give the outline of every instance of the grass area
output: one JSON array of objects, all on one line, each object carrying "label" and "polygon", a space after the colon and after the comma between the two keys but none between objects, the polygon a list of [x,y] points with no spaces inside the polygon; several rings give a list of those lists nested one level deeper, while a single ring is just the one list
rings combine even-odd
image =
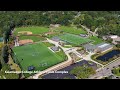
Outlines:
[{"label": "grass area", "polygon": [[116,67],[118,68],[114,68],[112,71],[112,73],[116,75],[116,76],[120,76],[120,67]]},{"label": "grass area", "polygon": [[18,79],[19,77],[19,75],[15,73],[5,73],[5,71],[10,71],[10,66],[8,64],[4,64],[4,66],[2,68],[0,72],[0,79]]},{"label": "grass area", "polygon": [[102,43],[104,41],[102,39],[97,37],[98,36],[92,36],[88,39],[90,39],[94,41],[93,43],[94,45]]},{"label": "grass area", "polygon": [[8,64],[10,65],[11,69],[15,69],[17,71],[21,71],[20,67],[15,63],[14,64],[12,57],[11,59],[11,55],[9,55],[9,60]]},{"label": "grass area", "polygon": [[48,42],[41,42],[48,47],[54,46],[55,45]]},{"label": "grass area", "polygon": [[46,36],[47,38],[51,38],[55,36],[59,36],[61,33],[57,31],[57,32],[54,33]]},{"label": "grass area", "polygon": [[65,26],[62,26],[57,29],[60,30],[61,30],[67,33],[75,34],[79,35],[80,34],[87,34],[87,32],[81,28],[75,29],[77,28]]},{"label": "grass area", "polygon": [[23,27],[15,28],[14,34],[17,35],[19,33],[17,32],[24,31],[29,31],[33,33],[34,34],[41,34],[49,31],[49,28],[45,27],[35,26],[31,26],[27,27]]},{"label": "grass area", "polygon": [[0,49],[4,46],[4,45],[5,44],[0,42]]},{"label": "grass area", "polygon": [[62,47],[67,48],[72,48],[72,46],[70,45],[65,45]]},{"label": "grass area", "polygon": [[56,52],[56,54],[60,56],[63,60],[66,60],[67,58],[66,54],[64,53],[62,49],[61,48],[59,52]]},{"label": "grass area", "polygon": [[14,47],[13,50],[15,53],[18,60],[17,60],[20,64],[20,65],[22,68],[22,70],[28,70],[28,67],[32,65],[35,67],[35,70],[41,70],[41,71],[46,69],[50,67],[63,61],[64,61],[62,58],[48,49],[47,46],[46,46],[41,42],[39,43],[26,45],[24,46]]},{"label": "grass area", "polygon": [[34,41],[32,42],[37,42],[45,39],[43,37],[35,36],[20,36],[19,40],[20,39],[21,40],[30,39]]},{"label": "grass area", "polygon": [[78,80],[79,79],[85,79],[89,77],[91,75],[95,74],[96,72],[92,67],[88,67],[87,65],[83,66],[77,66],[73,68],[70,72],[70,74],[72,74],[76,76]]},{"label": "grass area", "polygon": [[71,44],[77,45],[78,46],[82,44],[84,44],[90,42],[91,42],[91,40],[86,38],[83,38],[77,35],[71,34],[66,33],[66,34],[59,36],[62,40],[67,42]]}]

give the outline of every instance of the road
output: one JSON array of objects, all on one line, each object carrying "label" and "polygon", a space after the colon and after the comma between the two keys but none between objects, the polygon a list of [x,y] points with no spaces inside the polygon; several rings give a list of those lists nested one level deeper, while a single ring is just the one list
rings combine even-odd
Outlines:
[{"label": "road", "polygon": [[96,62],[96,61],[91,59],[91,56],[95,54],[96,53],[89,53],[89,54],[83,57],[83,59],[94,62],[95,63],[103,67],[105,66],[100,63]]},{"label": "road", "polygon": [[99,79],[105,76],[107,76],[112,75],[111,71],[113,68],[114,67],[118,67],[116,66],[120,65],[120,56],[119,58],[115,60],[115,61],[110,64],[106,65],[103,69],[102,67],[101,70],[97,71],[97,73],[89,78],[90,79]]},{"label": "road", "polygon": [[98,34],[96,34],[96,33],[98,29],[97,27],[94,32],[90,31],[90,29],[83,25],[81,25],[82,27],[83,28],[87,31],[89,36],[93,35],[94,36],[98,36]]}]

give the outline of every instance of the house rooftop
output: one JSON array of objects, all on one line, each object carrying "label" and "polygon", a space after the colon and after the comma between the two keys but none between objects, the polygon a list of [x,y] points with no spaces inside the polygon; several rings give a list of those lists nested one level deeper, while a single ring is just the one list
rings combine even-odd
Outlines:
[{"label": "house rooftop", "polygon": [[52,46],[51,49],[54,51],[58,51],[59,49],[60,48],[56,46]]},{"label": "house rooftop", "polygon": [[60,38],[58,37],[53,37],[52,40],[58,42],[60,41]]},{"label": "house rooftop", "polygon": [[84,48],[88,49],[86,50],[90,50],[101,49],[99,50],[104,51],[108,49],[113,47],[114,46],[108,43],[99,43],[101,44],[94,45],[88,44],[84,45]]}]

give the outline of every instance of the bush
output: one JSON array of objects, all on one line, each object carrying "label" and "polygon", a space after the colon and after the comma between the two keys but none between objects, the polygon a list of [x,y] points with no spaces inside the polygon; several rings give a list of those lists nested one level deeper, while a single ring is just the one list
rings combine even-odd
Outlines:
[{"label": "bush", "polygon": [[9,62],[8,61],[8,54],[9,56],[8,47],[7,45],[3,47],[2,53],[2,57],[5,63]]},{"label": "bush", "polygon": [[86,66],[78,66],[74,68],[70,71],[70,74],[72,74],[76,76],[77,76],[78,79],[83,79],[88,78],[91,74],[95,74],[96,73],[94,69],[91,67],[89,67],[85,65]]},{"label": "bush", "polygon": [[2,75],[7,79],[18,79],[19,77],[19,75],[14,73],[5,73],[5,71],[10,71],[10,66],[6,64],[2,67],[2,71],[0,71],[0,75]]},{"label": "bush", "polygon": [[115,69],[113,69],[112,72],[113,74],[117,74],[117,70]]},{"label": "bush", "polygon": [[2,65],[0,61],[0,71],[2,69]]}]

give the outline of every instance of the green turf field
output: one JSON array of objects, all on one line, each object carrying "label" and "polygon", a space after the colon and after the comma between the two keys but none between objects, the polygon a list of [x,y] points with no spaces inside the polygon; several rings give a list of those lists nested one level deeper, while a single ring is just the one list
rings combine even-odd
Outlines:
[{"label": "green turf field", "polygon": [[17,35],[19,33],[17,32],[24,31],[29,31],[33,33],[34,34],[41,34],[49,31],[49,28],[45,27],[34,26],[31,26],[27,27],[23,27],[15,28],[14,34]]},{"label": "green turf field", "polygon": [[62,26],[57,29],[60,30],[61,30],[67,33],[75,34],[79,35],[80,34],[87,34],[87,32],[81,28],[76,29],[76,28],[66,26]]},{"label": "green turf field", "polygon": [[26,45],[24,46],[14,47],[13,50],[17,58],[20,63],[20,67],[21,66],[23,70],[28,70],[28,66],[32,66],[31,65],[35,66],[35,70],[43,70],[47,68],[63,61],[64,61],[64,59],[51,51],[42,43],[40,42],[41,43],[33,44]]},{"label": "green turf field", "polygon": [[91,42],[91,40],[86,38],[83,38],[77,35],[71,34],[66,33],[66,34],[59,36],[61,40],[65,41],[72,44],[77,45],[85,44],[86,43]]},{"label": "green turf field", "polygon": [[98,36],[92,36],[88,39],[90,39],[94,41],[93,43],[94,45],[102,43],[104,41],[102,39],[97,37]]},{"label": "green turf field", "polygon": [[41,42],[48,47],[55,46],[55,45],[48,42]]},{"label": "green turf field", "polygon": [[34,41],[32,42],[37,42],[45,39],[45,38],[37,36],[20,36],[19,40],[20,39],[21,40],[30,39]]}]

